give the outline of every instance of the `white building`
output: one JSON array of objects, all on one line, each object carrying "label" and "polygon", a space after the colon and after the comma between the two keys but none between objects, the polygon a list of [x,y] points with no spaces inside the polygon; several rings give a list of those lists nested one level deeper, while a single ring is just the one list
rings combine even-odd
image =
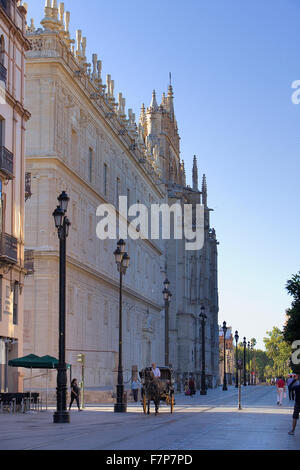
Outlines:
[{"label": "white building", "polygon": [[[119,280],[113,253],[116,247],[116,240],[99,240],[96,236],[96,210],[100,204],[109,203],[118,208],[119,195],[128,196],[128,206],[138,202],[150,209],[150,205],[173,201],[201,203],[205,206],[205,246],[198,252],[184,252],[184,240],[128,239],[126,248],[131,258],[124,281],[123,326],[123,360],[125,381],[130,379],[133,366],[144,367],[154,361],[158,364],[164,364],[164,315],[162,289],[165,277],[170,278],[172,295],[169,338],[170,359],[178,378],[190,372],[200,375],[200,352],[199,321],[200,305],[205,304],[207,315],[207,380],[214,386],[218,372],[218,342],[217,317],[218,309],[216,243],[215,232],[210,230],[205,178],[200,192],[196,183],[198,177],[195,161],[193,189],[186,187],[184,165],[179,156],[179,138],[174,112],[172,86],[159,107],[154,93],[149,109],[143,107],[138,127],[132,110],[125,111],[125,100],[120,92],[116,101],[114,95],[114,82],[108,74],[105,87],[101,73],[102,64],[94,53],[91,68],[85,54],[86,40],[78,29],[74,46],[69,31],[70,14],[64,11],[64,5],[46,0],[45,13],[41,28],[36,29],[32,20],[27,36],[32,48],[27,54],[26,103],[32,115],[26,139],[26,171],[31,174],[32,196],[26,203],[26,249],[32,250],[34,273],[26,279],[25,298],[24,353],[58,355],[58,239],[52,216],[60,191],[65,190],[70,198],[68,214],[72,225],[67,243],[67,318],[66,361],[72,365],[72,375],[80,377],[80,370],[76,355],[83,352],[86,356],[86,387],[112,387],[116,381],[116,370],[118,359],[118,322]],[[52,377],[51,387],[55,386],[56,376]]]}]

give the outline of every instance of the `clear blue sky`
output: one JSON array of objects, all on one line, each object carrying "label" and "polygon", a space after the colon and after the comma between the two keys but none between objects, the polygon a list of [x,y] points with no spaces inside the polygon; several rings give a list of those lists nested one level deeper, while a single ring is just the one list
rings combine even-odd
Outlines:
[{"label": "clear blue sky", "polygon": [[[293,105],[291,83],[300,78],[300,0],[153,0],[149,2],[134,0],[65,0],[65,9],[71,12],[70,30],[74,39],[76,29],[81,29],[87,38],[87,54],[89,59],[94,52],[103,62],[103,77],[109,72],[115,81],[115,97],[120,90],[126,98],[126,109],[133,108],[138,120],[141,103],[150,104],[152,91],[156,89],[158,99],[167,88],[171,71],[175,98],[175,111],[180,133],[182,157],[185,161],[188,184],[191,184],[192,155],[197,154],[199,172],[207,175],[209,206],[214,209],[210,218],[219,238],[219,323],[225,321],[246,338],[256,337],[260,347],[267,330],[275,326],[282,328],[285,310],[291,303],[285,291],[285,282],[299,270],[300,214],[299,182],[300,164],[300,105]],[[43,16],[44,0],[29,0],[29,18],[34,17],[36,27]]]}]

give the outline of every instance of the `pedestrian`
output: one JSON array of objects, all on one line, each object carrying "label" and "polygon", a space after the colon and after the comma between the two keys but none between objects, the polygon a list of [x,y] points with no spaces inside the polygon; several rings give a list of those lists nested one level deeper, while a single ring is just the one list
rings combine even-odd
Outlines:
[{"label": "pedestrian", "polygon": [[133,379],[132,381],[131,388],[133,395],[134,401],[137,402],[138,400],[138,392],[139,384],[137,380],[138,379]]},{"label": "pedestrian", "polygon": [[300,406],[300,388],[299,375],[296,375],[295,381],[294,382],[291,386],[295,394],[295,402],[294,406],[292,426],[292,430],[287,433],[290,435],[294,435],[295,430],[297,423],[298,418],[299,420]]},{"label": "pedestrian", "polygon": [[190,392],[190,396],[193,397],[193,396],[196,392],[195,382],[192,376],[191,375],[189,381],[188,385]]},{"label": "pedestrian", "polygon": [[190,395],[190,391],[188,381],[186,378],[184,385],[184,389],[185,395]]},{"label": "pedestrian", "polygon": [[80,390],[76,378],[74,378],[71,383],[71,399],[69,407],[69,411],[70,410],[74,400],[76,400],[78,411],[82,411],[80,408],[79,400]]},{"label": "pedestrian", "polygon": [[283,378],[281,377],[279,377],[276,383],[277,391],[277,405],[282,405],[282,402],[283,396],[285,392],[285,382]]}]

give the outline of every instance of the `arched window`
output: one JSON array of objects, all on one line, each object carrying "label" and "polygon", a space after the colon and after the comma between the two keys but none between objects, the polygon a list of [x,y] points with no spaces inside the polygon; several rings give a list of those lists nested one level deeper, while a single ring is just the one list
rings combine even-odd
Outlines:
[{"label": "arched window", "polygon": [[1,65],[5,66],[4,65],[5,53],[5,42],[4,37],[5,36],[1,35],[0,40],[0,61]]}]

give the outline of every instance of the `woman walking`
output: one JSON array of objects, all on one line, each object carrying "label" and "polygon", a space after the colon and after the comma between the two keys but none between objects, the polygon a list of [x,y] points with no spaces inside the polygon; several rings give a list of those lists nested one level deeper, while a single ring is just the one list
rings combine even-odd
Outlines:
[{"label": "woman walking", "polygon": [[83,411],[80,408],[79,400],[80,390],[78,386],[77,380],[76,378],[72,380],[71,385],[71,399],[69,407],[69,411],[70,410],[74,400],[76,400],[77,406],[79,411]]}]

